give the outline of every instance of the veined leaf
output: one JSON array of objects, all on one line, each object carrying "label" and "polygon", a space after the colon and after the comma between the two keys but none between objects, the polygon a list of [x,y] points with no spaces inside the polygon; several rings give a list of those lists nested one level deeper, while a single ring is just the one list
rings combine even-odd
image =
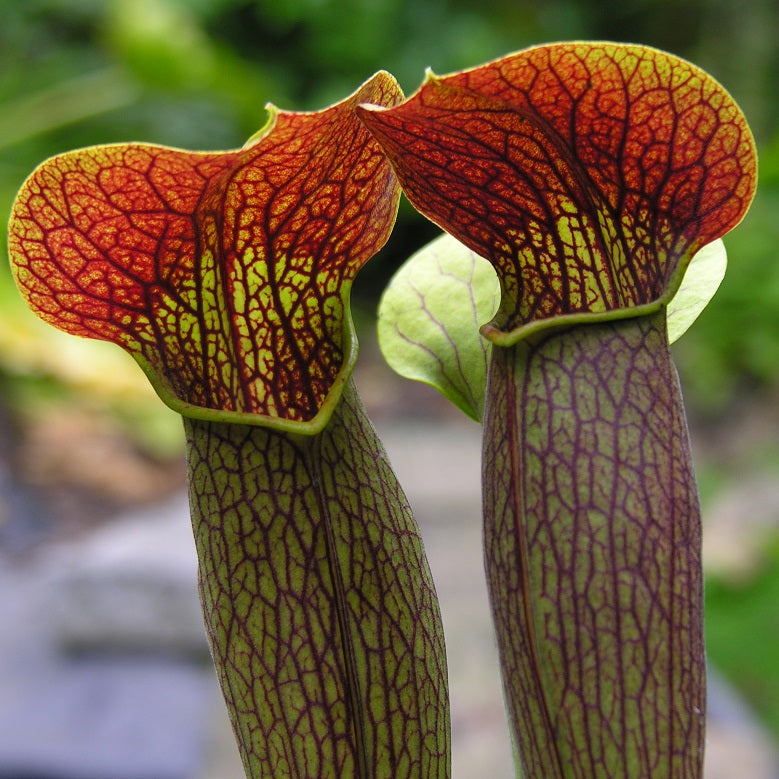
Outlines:
[{"label": "veined leaf", "polygon": [[355,107],[365,100],[394,105],[403,95],[392,76],[380,72],[344,101],[322,111],[303,113],[272,110],[269,125],[238,151],[200,153],[140,144],[101,146],[66,153],[45,161],[24,183],[14,203],[9,229],[9,248],[16,282],[31,308],[46,321],[72,334],[116,342],[134,355],[167,405],[186,415],[313,432],[325,424],[353,367],[357,345],[348,311],[348,295],[355,273],[385,243],[394,221],[399,195],[396,180],[378,145],[355,116]]},{"label": "veined leaf", "polygon": [[673,343],[685,333],[712,299],[723,279],[727,268],[727,255],[724,243],[720,238],[703,247],[693,256],[677,291],[667,306],[668,343]]},{"label": "veined leaf", "polygon": [[443,77],[431,76],[410,99],[393,108],[361,107],[360,114],[389,155],[405,193],[419,210],[494,265],[502,283],[502,302],[494,321],[483,331],[492,341],[506,346],[544,327],[649,313],[671,300],[694,253],[739,223],[753,198],[756,181],[755,144],[743,114],[722,86],[700,69],[672,55],[646,47],[606,43],[562,43],[527,49],[473,69]]},{"label": "veined leaf", "polygon": [[[497,309],[500,296],[500,284],[491,265],[451,235],[443,234],[412,255],[392,277],[379,302],[378,323],[379,346],[386,361],[399,375],[431,385],[474,420],[481,420],[491,343],[480,335],[480,327],[490,319]],[[679,288],[666,307],[669,343],[682,336],[713,297],[725,274],[727,259],[723,242],[718,239],[694,254]]]},{"label": "veined leaf", "polygon": [[500,291],[497,277],[490,264],[447,233],[425,246],[405,263],[392,278],[380,301],[378,317],[378,335],[381,351],[390,366],[402,376],[430,384],[473,419],[481,420],[489,347],[489,343],[479,335],[479,327],[494,314],[498,306]]}]

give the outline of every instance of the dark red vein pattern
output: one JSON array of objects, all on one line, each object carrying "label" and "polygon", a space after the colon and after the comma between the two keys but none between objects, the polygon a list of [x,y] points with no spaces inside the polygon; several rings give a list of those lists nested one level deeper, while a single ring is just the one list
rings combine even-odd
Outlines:
[{"label": "dark red vein pattern", "polygon": [[694,251],[728,231],[742,218],[753,196],[756,180],[756,158],[753,139],[741,111],[718,83],[691,63],[646,47],[602,43],[563,43],[528,49],[474,69],[427,81],[417,93],[395,108],[359,111],[386,151],[410,200],[420,211],[495,265],[503,284],[504,300],[495,325],[508,332],[526,323],[563,314],[604,311],[651,302],[662,296],[680,261],[688,261]]},{"label": "dark red vein pattern", "polygon": [[318,436],[294,437],[258,426],[230,425],[185,418],[190,470],[190,500],[200,563],[200,589],[212,647],[249,777],[446,778],[449,774],[449,731],[446,666],[441,625],[435,593],[416,524],[353,387],[349,384],[328,426]]},{"label": "dark red vein pattern", "polygon": [[196,413],[198,409],[234,411],[305,422],[315,417],[353,350],[345,316],[346,295],[357,270],[385,243],[396,215],[398,186],[376,143],[354,115],[354,106],[367,100],[390,106],[403,96],[393,78],[381,72],[345,101],[323,111],[308,113],[277,112],[271,129],[239,151],[200,153],[136,144],[88,148],[57,156],[42,164],[24,184],[13,207],[8,243],[17,283],[34,312],[68,333],[117,342],[139,359],[164,397]]},{"label": "dark red vein pattern", "polygon": [[663,312],[646,318],[586,326],[554,333],[535,344],[494,350],[484,441],[485,529],[487,564],[509,704],[526,776],[547,778],[700,777],[702,771],[705,695],[699,508],[679,388],[665,341]]},{"label": "dark red vein pattern", "polygon": [[497,316],[482,332],[494,341],[485,406],[483,478],[486,562],[506,693],[524,775],[531,779],[654,776],[701,777],[705,699],[699,512],[680,395],[668,350],[662,304],[672,295],[693,252],[737,225],[749,206],[757,183],[754,142],[742,113],[722,87],[703,71],[673,56],[644,47],[604,43],[563,43],[529,49],[468,71],[428,80],[416,94],[396,107],[358,110],[389,156],[408,197],[419,210],[494,264],[501,281],[502,299]]}]

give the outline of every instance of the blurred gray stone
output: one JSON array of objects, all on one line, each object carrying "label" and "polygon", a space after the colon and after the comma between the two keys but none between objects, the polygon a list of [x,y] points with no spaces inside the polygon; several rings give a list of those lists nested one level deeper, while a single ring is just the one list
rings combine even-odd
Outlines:
[{"label": "blurred gray stone", "polygon": [[[51,610],[51,586],[44,573],[46,557],[13,565],[0,555],[0,623],[4,627],[0,632],[0,779],[194,779],[204,762],[214,712],[224,708],[212,666],[173,654],[104,651],[62,652],[57,641]],[[123,608],[117,600],[115,609]]]},{"label": "blurred gray stone", "polygon": [[37,666],[32,673],[16,675],[10,687],[4,679],[4,705],[0,706],[0,779],[160,779],[193,779],[204,761],[209,709],[221,704],[213,675],[200,667],[164,659],[121,655],[77,656]]},{"label": "blurred gray stone", "polygon": [[65,647],[82,650],[107,649],[179,652],[206,656],[208,652],[196,585],[197,561],[185,495],[178,495],[165,504],[126,515],[102,527],[86,537],[53,549],[41,565],[49,591],[50,612],[56,640]]}]

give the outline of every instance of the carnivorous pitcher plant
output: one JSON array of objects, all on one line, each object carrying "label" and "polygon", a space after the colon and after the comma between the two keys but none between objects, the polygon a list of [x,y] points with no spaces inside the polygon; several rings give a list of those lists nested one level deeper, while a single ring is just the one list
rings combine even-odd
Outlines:
[{"label": "carnivorous pitcher plant", "polygon": [[[422,254],[438,269],[392,284],[382,320],[407,348],[431,364],[447,394],[484,424],[483,467],[485,560],[506,696],[521,773],[527,777],[701,776],[705,702],[700,515],[680,390],[669,350],[669,322],[688,324],[717,284],[725,255],[718,238],[740,222],[755,192],[755,146],[743,115],[726,91],[705,72],[671,55],[641,46],[604,43],[562,43],[532,48],[445,78],[433,76],[407,101],[389,75],[380,72],[348,99],[321,112],[272,112],[268,126],[238,151],[200,154],[137,144],[97,147],[64,154],[42,164],[24,184],[13,207],[8,241],[17,284],[35,313],[69,333],[117,342],[134,356],[167,404],[182,413],[187,438],[190,500],[200,567],[200,592],[212,650],[248,777],[445,777],[449,771],[449,727],[443,638],[435,595],[417,528],[350,379],[356,355],[348,292],[357,270],[384,244],[395,218],[400,185],[417,208],[452,235]],[[700,273],[707,294],[685,310],[677,290]],[[435,252],[459,256],[457,271],[442,269]],[[490,261],[495,272],[485,278],[470,251]],[[425,335],[407,336],[408,323],[428,325]],[[467,358],[457,342],[461,336],[475,344]],[[464,299],[448,293],[447,281],[467,291]]]},{"label": "carnivorous pitcher plant", "polygon": [[[666,310],[697,251],[734,227],[747,211],[756,185],[755,145],[743,115],[727,92],[710,75],[674,56],[642,46],[601,43],[562,43],[531,48],[476,68],[444,77],[430,76],[416,94],[394,107],[361,107],[360,114],[390,158],[404,190],[415,207],[495,267],[501,299],[494,317],[480,329],[491,352],[483,411],[484,553],[505,692],[523,777],[701,777],[704,741],[705,692],[700,515],[681,394],[668,346]],[[429,321],[425,287],[415,287],[406,298]],[[446,344],[440,360],[458,358]],[[436,304],[445,309],[446,296],[439,291]],[[465,407],[466,392],[454,398]]]},{"label": "carnivorous pitcher plant", "polygon": [[46,161],[26,180],[14,203],[9,232],[10,255],[17,284],[35,314],[69,333],[116,342],[135,357],[165,402],[183,415],[187,443],[190,504],[199,562],[199,585],[208,636],[247,777],[443,777],[449,774],[449,729],[443,637],[436,597],[416,524],[350,379],[357,347],[349,310],[349,291],[356,272],[385,242],[395,218],[400,190],[390,166],[354,111],[359,103],[395,104],[403,97],[393,77],[380,72],[349,98],[323,111],[300,113],[272,110],[269,124],[237,151],[204,154],[138,144],[93,147],[63,154]]}]

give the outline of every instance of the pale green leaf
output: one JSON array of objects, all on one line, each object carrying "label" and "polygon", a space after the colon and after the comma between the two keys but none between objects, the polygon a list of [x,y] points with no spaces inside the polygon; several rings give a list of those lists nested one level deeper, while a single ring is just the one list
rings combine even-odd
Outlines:
[{"label": "pale green leaf", "polygon": [[489,344],[479,335],[479,327],[490,319],[498,307],[500,292],[497,277],[491,265],[448,234],[444,234],[425,246],[405,263],[391,280],[381,299],[378,316],[378,332],[380,348],[389,365],[402,376],[429,384],[437,389],[468,415],[477,420],[481,419],[485,386]]},{"label": "pale green leaf", "polygon": [[678,290],[667,306],[667,322],[669,343],[673,343],[684,333],[697,318],[715,294],[725,274],[727,263],[727,257],[724,243],[720,238],[705,246],[693,256]]},{"label": "pale green leaf", "polygon": [[[379,304],[378,331],[380,348],[390,367],[402,376],[429,384],[434,387],[472,418],[481,420],[490,345],[479,333],[479,327],[489,321],[497,309],[500,298],[499,282],[491,265],[448,234],[443,234],[425,246],[405,262],[389,283]],[[718,239],[702,248],[692,259],[678,290],[667,306],[668,337],[670,342],[677,340],[692,324],[712,298],[724,276],[727,262],[724,244]]]}]

